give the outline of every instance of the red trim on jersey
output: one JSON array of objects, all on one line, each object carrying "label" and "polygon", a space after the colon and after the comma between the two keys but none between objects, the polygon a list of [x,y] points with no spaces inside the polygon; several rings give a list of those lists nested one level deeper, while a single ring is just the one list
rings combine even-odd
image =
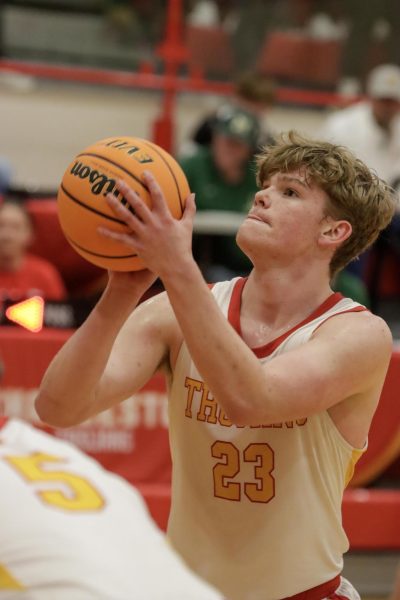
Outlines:
[{"label": "red trim on jersey", "polygon": [[4,416],[0,416],[0,429],[7,423],[8,419],[8,417]]},{"label": "red trim on jersey", "polygon": [[[265,345],[253,348],[251,349],[258,358],[263,358],[270,355],[284,340],[296,330],[317,318],[337,304],[343,297],[342,293],[337,292],[331,294],[324,302],[305,319],[291,329]],[[240,321],[240,312],[243,289],[247,281],[247,278],[241,278],[236,283],[232,292],[228,312],[228,320],[240,336],[242,337]]]},{"label": "red trim on jersey", "polygon": [[313,588],[290,597],[283,600],[323,600],[330,597],[335,598],[334,593],[339,588],[341,581],[340,575],[338,575],[331,580]]}]

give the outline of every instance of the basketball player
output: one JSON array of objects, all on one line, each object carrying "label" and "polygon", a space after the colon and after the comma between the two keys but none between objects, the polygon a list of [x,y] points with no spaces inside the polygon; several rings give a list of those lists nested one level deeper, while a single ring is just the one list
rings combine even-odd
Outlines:
[{"label": "basketball player", "polygon": [[[350,299],[332,293],[329,283],[333,274],[370,245],[392,217],[394,206],[390,188],[344,148],[303,138],[292,132],[261,154],[258,166],[259,191],[236,239],[255,267],[248,278],[218,283],[210,290],[190,254],[194,202],[191,196],[181,221],[171,218],[161,190],[151,173],[144,176],[154,204],[150,211],[122,181],[118,188],[134,209],[134,215],[110,197],[115,214],[131,228],[128,235],[102,229],[102,235],[124,242],[143,258],[150,271],[111,274],[108,288],[88,319],[60,351],[48,369],[36,405],[41,418],[55,425],[67,427],[115,404],[142,387],[155,371],[163,368],[169,379],[170,431],[173,460],[172,506],[168,532],[173,545],[195,571],[219,588],[231,600],[319,600],[327,598],[360,599],[356,591],[340,575],[348,543],[341,521],[341,499],[357,459],[366,449],[368,432],[384,381],[393,345],[387,324]],[[161,276],[166,292],[136,307],[140,297],[156,276]]]},{"label": "basketball player", "polygon": [[1,600],[23,598],[31,600],[174,600],[184,598],[217,600],[220,596],[188,571],[149,518],[144,502],[138,492],[121,478],[106,471],[95,461],[71,445],[18,420],[1,421],[0,432],[0,594]]}]

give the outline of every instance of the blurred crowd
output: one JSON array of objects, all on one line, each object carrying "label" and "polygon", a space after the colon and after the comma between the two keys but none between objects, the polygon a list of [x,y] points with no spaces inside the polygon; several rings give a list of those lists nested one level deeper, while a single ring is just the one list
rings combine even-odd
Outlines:
[{"label": "blurred crowd", "polygon": [[[370,0],[367,4],[356,0],[214,0],[185,0],[186,41],[190,49],[197,52],[194,41],[200,42],[200,52],[211,51],[211,66],[217,64],[220,56],[212,45],[217,38],[209,38],[209,49],[200,32],[219,32],[218,44],[230,42],[233,58],[225,75],[231,77],[234,85],[233,95],[223,99],[217,109],[206,113],[191,131],[186,131],[186,140],[176,153],[196,197],[198,212],[231,213],[242,215],[247,211],[257,188],[254,178],[254,161],[260,148],[273,142],[277,131],[270,125],[269,112],[277,103],[277,89],[290,83],[290,70],[278,71],[286,61],[300,84],[317,88],[328,80],[306,80],[307,74],[295,61],[303,55],[311,65],[313,55],[325,75],[328,68],[319,54],[328,43],[341,52],[334,54],[340,65],[331,81],[338,92],[353,94],[349,105],[328,115],[317,137],[348,146],[397,191],[400,186],[400,48],[397,42],[400,23],[400,4],[393,0]],[[27,295],[37,288],[46,297],[61,298],[68,294],[85,293],[89,290],[101,291],[104,280],[97,271],[90,275],[99,282],[88,287],[84,279],[77,288],[64,272],[52,276],[59,281],[47,291],[43,276],[44,265],[37,265],[30,255],[36,222],[24,207],[13,202],[12,167],[5,156],[0,158],[0,194],[6,199],[0,210],[0,295],[5,296]],[[387,278],[387,263],[392,264],[391,281],[396,299],[400,299],[400,217],[399,213],[372,249],[341,273],[333,283],[334,288],[378,311],[383,279]],[[133,44],[149,51],[163,39],[166,17],[166,3],[159,0],[104,0],[79,3],[80,11],[96,5],[105,17],[107,30],[122,43]],[[194,235],[194,253],[209,281],[246,274],[251,266],[235,244],[234,233],[218,235]],[[266,47],[273,53],[263,62],[258,59]],[[322,46],[305,46],[304,40],[312,41]],[[55,259],[44,252],[39,260]],[[38,269],[37,284],[32,283]]]},{"label": "blurred crowd", "polygon": [[[273,0],[183,0],[185,28],[183,34],[196,65],[204,68],[208,75],[229,78],[257,65],[270,74],[289,81],[295,75],[285,63],[286,59],[307,77],[310,47],[306,48],[308,41],[325,44],[324,69],[319,74],[308,72],[309,85],[336,86],[349,93],[360,92],[368,72],[375,65],[386,62],[400,64],[400,50],[398,42],[400,30],[400,4],[395,0]],[[106,64],[118,66],[139,65],[142,59],[152,60],[154,68],[161,68],[157,49],[164,36],[167,13],[167,3],[160,0],[68,0],[55,3],[50,0],[24,0],[17,3],[4,1],[0,9],[0,53],[6,56],[40,58],[70,62]],[[45,18],[57,12],[75,15],[75,21],[84,13],[88,17],[79,24],[81,28],[87,22],[85,45],[77,49],[68,46],[73,21],[64,19],[65,41],[60,28],[63,20],[51,21],[52,35],[46,33]],[[213,43],[218,44],[219,51],[212,61],[204,63],[197,51],[197,36],[200,29],[215,32]],[[36,21],[32,21],[31,36],[27,41],[24,31],[28,21],[21,16],[24,7],[29,8],[29,19],[35,18],[34,9],[38,9]],[[126,48],[126,55],[111,51],[113,42],[119,50]],[[278,65],[274,55],[283,43]],[[90,15],[97,21],[90,28]],[[99,19],[104,25],[98,27]],[[302,83],[300,76],[296,81]]]},{"label": "blurred crowd", "polygon": [[400,64],[400,49],[398,44],[400,24],[400,4],[395,0],[373,0],[369,2],[357,0],[256,0],[249,2],[238,0],[194,0],[188,13],[187,20],[189,24],[199,27],[219,27],[227,31],[231,37],[234,48],[237,68],[242,69],[258,62],[260,54],[270,35],[276,31],[289,32],[298,36],[329,42],[336,42],[340,50],[340,85],[349,91],[358,93],[370,67],[385,61]]},{"label": "blurred crowd", "polygon": [[[215,29],[225,33],[233,58],[230,66],[235,74],[262,62],[262,54],[267,51],[271,36],[277,32],[285,33],[295,36],[336,44],[338,68],[340,75],[338,83],[339,89],[349,93],[360,93],[369,69],[382,62],[400,63],[400,50],[398,42],[400,31],[400,4],[395,0],[372,0],[366,3],[361,0],[253,0],[249,2],[242,0],[186,0],[184,4],[186,27],[186,36],[190,46],[193,29]],[[165,23],[165,4],[159,0],[144,1],[140,0],[106,0],[106,17],[113,32],[127,41],[148,46],[149,50],[162,40]]]}]

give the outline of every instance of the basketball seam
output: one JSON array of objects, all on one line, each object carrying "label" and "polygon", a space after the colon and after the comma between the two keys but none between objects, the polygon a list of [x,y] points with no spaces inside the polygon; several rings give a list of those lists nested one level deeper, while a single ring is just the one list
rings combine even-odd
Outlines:
[{"label": "basketball seam", "polygon": [[94,252],[83,247],[67,236],[66,237],[67,239],[72,245],[89,254],[95,256],[102,258],[115,259],[121,259],[137,257],[138,256],[137,254],[121,255],[114,256],[112,255],[107,255]]},{"label": "basketball seam", "polygon": [[148,192],[148,188],[147,187],[137,176],[132,173],[127,169],[116,162],[112,160],[107,157],[94,153],[91,153],[85,152],[78,155],[77,154],[77,158],[83,157],[84,156],[88,156],[98,158],[113,165],[121,170],[127,174],[131,177],[138,183]]},{"label": "basketball seam", "polygon": [[107,219],[126,226],[125,222],[115,217],[110,216],[87,204],[83,202],[74,196],[65,188],[64,184],[61,184],[61,188],[64,193],[73,201],[79,205],[90,211],[103,217]]},{"label": "basketball seam", "polygon": [[184,210],[183,202],[182,204],[181,192],[174,172],[168,163],[162,155],[158,150],[155,144],[152,144],[152,143],[145,140],[142,140],[143,143],[153,149],[154,151],[161,159],[165,164],[170,172],[175,183],[178,194],[178,196],[181,210],[182,214]]}]

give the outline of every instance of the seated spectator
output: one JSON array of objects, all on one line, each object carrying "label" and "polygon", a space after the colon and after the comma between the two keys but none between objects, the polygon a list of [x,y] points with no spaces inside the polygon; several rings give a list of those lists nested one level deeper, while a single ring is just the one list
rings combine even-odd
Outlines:
[{"label": "seated spectator", "polygon": [[188,14],[186,18],[186,22],[191,25],[197,27],[213,28],[219,27],[229,32],[233,32],[238,26],[239,13],[235,2],[231,0],[197,0]]},{"label": "seated spectator", "polygon": [[[187,177],[190,188],[196,195],[196,203],[198,211],[229,211],[246,214],[257,190],[253,159],[255,145],[260,133],[259,123],[254,115],[232,105],[219,110],[214,125],[211,145],[198,147],[192,154],[181,159],[181,165]],[[209,266],[205,268],[205,275],[211,282],[220,276],[227,277],[237,274],[246,274],[252,265],[237,246],[234,237],[225,235],[214,238],[206,260]],[[200,241],[195,235],[194,246],[197,259],[202,262]]]},{"label": "seated spectator", "polygon": [[400,67],[396,65],[380,65],[371,71],[366,83],[366,99],[337,112],[326,119],[319,136],[331,142],[347,146],[383,179],[391,185],[400,177]]},{"label": "seated spectator", "polygon": [[[387,64],[389,65],[380,65],[370,72],[366,85],[366,99],[339,111],[328,118],[320,132],[320,137],[331,142],[347,146],[383,179],[396,189],[400,176],[400,66]],[[350,264],[346,269],[348,274],[359,279],[356,283],[355,288],[362,282],[366,256],[364,255],[357,261]],[[380,237],[387,239],[391,238],[400,240],[399,216],[397,215],[387,231]],[[337,283],[338,289],[341,292],[340,275]],[[363,301],[360,296],[354,300]],[[371,307],[375,310],[374,301]]]},{"label": "seated spectator", "polygon": [[200,27],[219,27],[220,25],[218,7],[214,0],[197,0],[192,9],[187,16],[186,21],[189,25]]},{"label": "seated spectator", "polygon": [[32,255],[27,252],[34,235],[32,223],[28,214],[22,204],[6,199],[0,206],[0,299],[19,300],[37,294],[46,299],[59,300],[65,298],[65,289],[62,279],[54,266],[49,262],[41,258]]},{"label": "seated spectator", "polygon": [[204,600],[219,600],[222,596],[189,570],[152,521],[143,500],[137,490],[120,477],[105,470],[94,460],[69,443],[43,432],[20,420],[0,418],[0,523],[1,533],[0,556],[0,597],[4,599],[57,600]]},{"label": "seated spectator", "polygon": [[[231,103],[238,107],[253,114],[259,121],[260,135],[256,142],[255,150],[264,145],[273,143],[273,133],[263,126],[263,121],[264,117],[274,104],[276,97],[276,90],[274,81],[270,78],[259,74],[253,71],[248,71],[239,76],[235,83],[235,87]],[[205,117],[197,126],[192,135],[192,139],[196,144],[203,145],[209,145],[211,142],[215,123],[218,118],[218,111],[214,111]],[[224,110],[224,105],[222,105],[219,110]]]},{"label": "seated spectator", "polygon": [[160,0],[105,0],[104,4],[106,22],[110,30],[111,35],[117,39],[119,43],[135,47],[136,52],[142,52],[146,54],[154,49],[154,45],[160,42],[164,28],[165,10],[164,3]]}]

